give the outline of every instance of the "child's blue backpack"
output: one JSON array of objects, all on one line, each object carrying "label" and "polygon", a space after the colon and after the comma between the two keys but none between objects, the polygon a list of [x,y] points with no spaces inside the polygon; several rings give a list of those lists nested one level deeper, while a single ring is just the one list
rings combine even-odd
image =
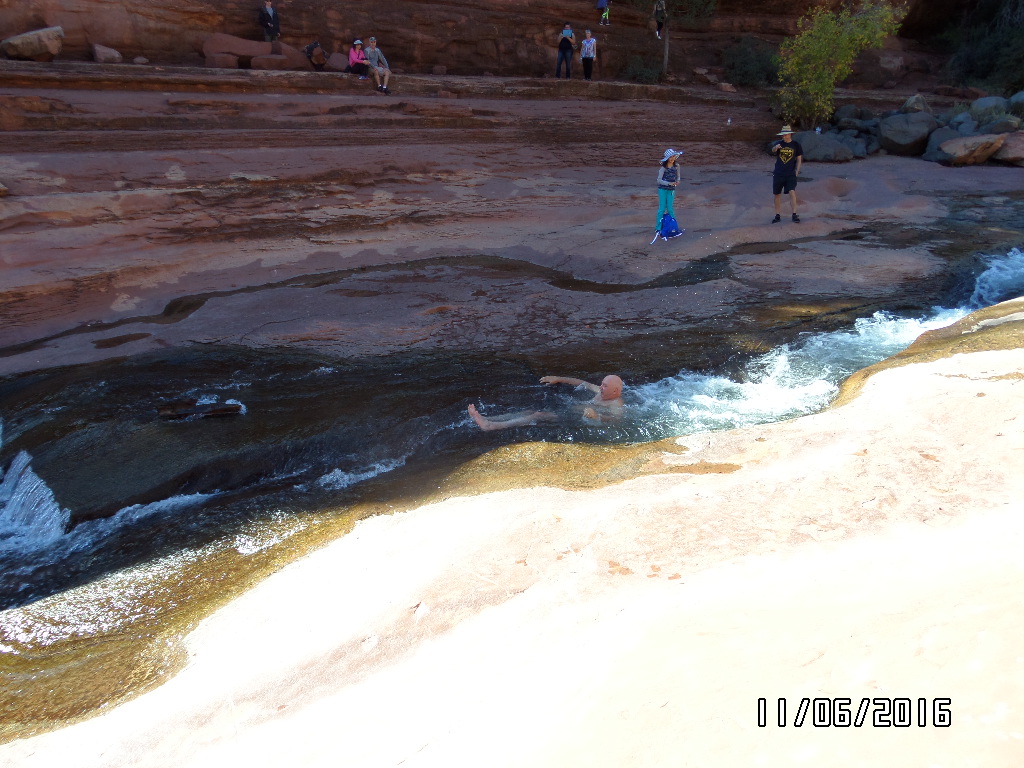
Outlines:
[{"label": "child's blue backpack", "polygon": [[680,229],[676,220],[670,213],[664,213],[662,217],[660,229],[656,233],[655,237],[651,242],[651,246],[655,243],[659,237],[666,241],[672,238],[682,235],[686,229]]}]

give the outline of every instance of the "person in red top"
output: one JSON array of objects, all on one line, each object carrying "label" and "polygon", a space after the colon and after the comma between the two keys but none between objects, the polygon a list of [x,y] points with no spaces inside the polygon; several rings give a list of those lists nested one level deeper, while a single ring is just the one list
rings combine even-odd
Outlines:
[{"label": "person in red top", "polygon": [[356,39],[353,43],[349,51],[349,64],[345,71],[358,74],[360,80],[364,80],[368,78],[368,64],[366,56],[363,50],[363,44],[360,39]]}]

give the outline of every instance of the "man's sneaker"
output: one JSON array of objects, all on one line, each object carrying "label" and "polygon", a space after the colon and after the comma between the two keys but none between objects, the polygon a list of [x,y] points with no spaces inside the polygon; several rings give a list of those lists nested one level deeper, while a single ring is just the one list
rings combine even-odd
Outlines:
[{"label": "man's sneaker", "polygon": [[779,223],[781,220],[781,215],[777,213],[771,223]]},{"label": "man's sneaker", "polygon": [[384,90],[384,86],[382,85],[377,85],[376,88],[377,91],[383,92]]},{"label": "man's sneaker", "polygon": [[391,94],[391,92],[387,86],[384,86],[382,89],[386,96]]},{"label": "man's sneaker", "polygon": [[800,223],[800,218],[798,214],[793,212],[792,217],[792,221],[795,223]]},{"label": "man's sneaker", "polygon": [[660,32],[656,32],[656,36],[660,41],[661,37]]}]

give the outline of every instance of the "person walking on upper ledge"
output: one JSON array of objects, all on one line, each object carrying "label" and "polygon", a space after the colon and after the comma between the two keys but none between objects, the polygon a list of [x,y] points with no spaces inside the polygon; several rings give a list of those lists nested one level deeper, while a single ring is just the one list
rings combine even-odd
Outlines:
[{"label": "person walking on upper ledge", "polygon": [[280,37],[281,33],[279,15],[272,6],[272,0],[265,0],[265,5],[260,10],[258,17],[259,23],[263,30],[266,42],[276,42]]},{"label": "person walking on upper ledge", "polygon": [[601,15],[599,19],[599,25],[606,26],[611,26],[609,10],[610,0],[597,0],[596,7],[597,10],[601,11]]},{"label": "person walking on upper ledge", "polygon": [[781,219],[781,195],[786,192],[790,198],[793,222],[800,223],[800,218],[797,211],[797,198],[795,190],[797,185],[797,179],[801,170],[803,151],[801,145],[793,139],[793,131],[789,125],[784,125],[781,131],[777,135],[782,137],[781,141],[774,142],[771,147],[771,151],[776,157],[776,162],[773,174],[773,189],[775,209],[775,216],[771,223],[779,223]]},{"label": "person walking on upper ledge", "polygon": [[556,69],[556,79],[560,79],[562,67],[564,61],[566,75],[566,79],[570,78],[571,70],[570,72],[572,56],[576,43],[570,23],[566,22],[562,30],[559,35],[558,50],[558,55]]}]

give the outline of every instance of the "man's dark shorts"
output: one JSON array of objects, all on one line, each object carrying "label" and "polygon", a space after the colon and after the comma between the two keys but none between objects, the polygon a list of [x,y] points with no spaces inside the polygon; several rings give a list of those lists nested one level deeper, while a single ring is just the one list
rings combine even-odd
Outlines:
[{"label": "man's dark shorts", "polygon": [[797,185],[797,176],[792,175],[790,176],[773,176],[773,194],[777,195],[794,191]]}]

